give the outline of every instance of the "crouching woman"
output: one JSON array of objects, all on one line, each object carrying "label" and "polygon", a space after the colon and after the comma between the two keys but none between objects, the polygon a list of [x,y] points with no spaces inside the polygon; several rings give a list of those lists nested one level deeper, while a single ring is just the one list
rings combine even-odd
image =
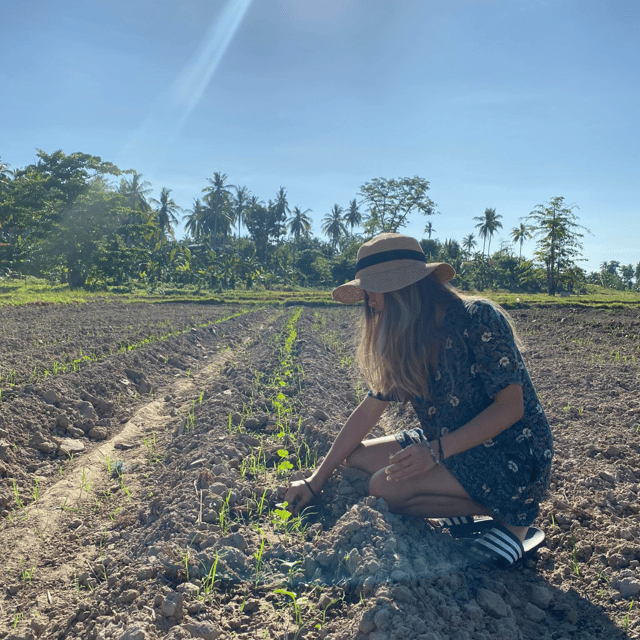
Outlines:
[{"label": "crouching woman", "polygon": [[[356,279],[333,290],[333,299],[349,304],[363,301],[364,320],[356,359],[371,391],[347,420],[321,464],[308,479],[291,482],[284,498],[296,512],[318,495],[328,477],[342,463],[370,474],[369,492],[385,499],[393,512],[437,519],[457,537],[468,536],[472,539],[461,547],[472,561],[499,567],[508,566],[544,541],[543,532],[531,526],[539,512],[539,504],[548,486],[553,448],[549,425],[521,356],[510,322],[503,312],[488,300],[464,297],[449,283],[456,273],[447,263],[428,263],[418,241],[399,234],[383,234],[362,245],[357,256]],[[365,440],[390,402],[411,403],[421,427],[378,438]]]}]

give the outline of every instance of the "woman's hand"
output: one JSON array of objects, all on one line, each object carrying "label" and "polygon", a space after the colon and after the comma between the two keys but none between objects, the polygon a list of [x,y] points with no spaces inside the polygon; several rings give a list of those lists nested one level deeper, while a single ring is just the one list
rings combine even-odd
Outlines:
[{"label": "woman's hand", "polygon": [[430,452],[426,442],[420,442],[412,444],[393,455],[390,459],[390,465],[385,469],[388,481],[403,481],[429,472],[437,464]]},{"label": "woman's hand", "polygon": [[316,495],[320,492],[320,488],[313,485],[312,477],[306,480],[296,480],[291,483],[284,497],[287,504],[287,509],[294,515],[298,515],[301,510],[315,498],[312,489]]}]

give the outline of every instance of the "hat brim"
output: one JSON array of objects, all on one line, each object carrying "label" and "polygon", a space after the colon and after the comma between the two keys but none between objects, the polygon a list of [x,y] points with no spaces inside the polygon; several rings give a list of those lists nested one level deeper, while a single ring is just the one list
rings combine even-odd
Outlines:
[{"label": "hat brim", "polygon": [[455,276],[455,269],[447,263],[425,263],[406,260],[403,264],[392,270],[386,269],[382,278],[382,274],[368,274],[339,286],[332,291],[332,298],[336,301],[345,304],[354,304],[365,299],[365,290],[373,292],[382,293],[399,290],[429,276],[433,277],[441,283],[450,282]]}]

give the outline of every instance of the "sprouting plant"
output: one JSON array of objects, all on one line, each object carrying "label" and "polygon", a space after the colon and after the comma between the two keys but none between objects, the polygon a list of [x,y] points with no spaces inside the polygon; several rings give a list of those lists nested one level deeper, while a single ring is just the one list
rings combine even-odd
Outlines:
[{"label": "sprouting plant", "polygon": [[81,491],[85,489],[87,494],[90,494],[92,484],[88,479],[87,477],[85,468],[83,466],[82,470],[81,489]]},{"label": "sprouting plant", "polygon": [[225,534],[227,533],[230,527],[230,499],[232,492],[231,488],[226,497],[222,502],[219,514],[219,521],[222,532]]},{"label": "sprouting plant", "polygon": [[40,491],[39,486],[39,478],[35,476],[34,481],[34,486],[32,494],[34,502],[36,502],[39,498]]},{"label": "sprouting plant", "polygon": [[[25,582],[31,582],[35,571],[35,565],[33,565],[30,570],[26,568],[26,567],[21,570],[20,576],[21,580]],[[24,563],[20,560],[20,567]]]},{"label": "sprouting plant", "polygon": [[205,596],[210,596],[215,589],[215,583],[217,570],[217,566],[219,557],[218,555],[218,551],[216,550],[213,563],[209,569],[207,575],[203,578],[202,583],[202,591]]},{"label": "sprouting plant", "polygon": [[628,611],[623,622],[623,628],[626,630],[624,631],[628,630],[630,623],[630,617],[631,611],[634,605],[634,600],[632,600],[629,605],[628,610]]},{"label": "sprouting plant", "polygon": [[26,509],[20,498],[19,492],[15,479],[12,480],[13,488],[13,492],[15,501],[19,509],[22,509],[25,513],[26,515]]},{"label": "sprouting plant", "polygon": [[[283,595],[288,596],[291,600],[293,611],[293,616],[295,623],[299,628],[303,626],[302,623],[302,616],[301,605],[307,604],[309,600],[305,597],[299,599],[294,592],[284,589],[275,589],[274,593]],[[298,637],[298,634],[295,635]]]},{"label": "sprouting plant", "polygon": [[260,528],[258,528],[261,537],[260,540],[260,545],[258,549],[254,554],[255,564],[254,569],[255,581],[255,588],[257,588],[259,580],[259,577],[262,571],[264,562],[263,557],[264,550],[266,542],[266,537],[263,530]]},{"label": "sprouting plant", "polygon": [[277,473],[278,477],[286,477],[288,471],[292,470],[295,466],[288,460],[289,452],[285,449],[278,449],[277,453],[281,460],[277,467]]},{"label": "sprouting plant", "polygon": [[287,577],[288,583],[290,588],[293,588],[296,576],[299,575],[299,570],[302,564],[301,560],[290,561],[282,560],[281,559],[280,564],[287,569]]},{"label": "sprouting plant", "polygon": [[571,556],[570,567],[577,577],[580,575],[579,565],[577,556],[576,541],[575,537],[576,536],[572,535],[571,542]]},{"label": "sprouting plant", "polygon": [[567,403],[563,408],[563,412],[566,414],[568,414],[570,410],[570,403],[568,400]]},{"label": "sprouting plant", "polygon": [[186,580],[188,583],[189,579],[189,563],[190,557],[189,550],[187,549],[184,554],[182,559],[186,574]]}]

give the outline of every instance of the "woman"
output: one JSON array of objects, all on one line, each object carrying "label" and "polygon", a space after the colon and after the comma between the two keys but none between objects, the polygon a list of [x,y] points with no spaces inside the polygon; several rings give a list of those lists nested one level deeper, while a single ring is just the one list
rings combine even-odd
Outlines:
[{"label": "woman", "polygon": [[[545,540],[542,532],[529,526],[539,513],[539,505],[548,485],[553,447],[549,425],[531,382],[507,317],[487,300],[463,298],[449,283],[456,273],[448,263],[428,263],[417,240],[398,234],[382,234],[361,246],[357,256],[356,279],[333,290],[333,299],[347,304],[364,300],[365,317],[356,359],[371,390],[344,425],[324,460],[309,478],[292,482],[284,498],[296,512],[317,496],[328,477],[342,462],[371,474],[369,493],[384,498],[393,512],[433,518],[445,518],[444,523],[463,522],[456,533],[474,535],[463,551],[473,560],[500,567],[512,564]],[[375,425],[390,401],[411,402],[422,427],[362,442]]]}]

